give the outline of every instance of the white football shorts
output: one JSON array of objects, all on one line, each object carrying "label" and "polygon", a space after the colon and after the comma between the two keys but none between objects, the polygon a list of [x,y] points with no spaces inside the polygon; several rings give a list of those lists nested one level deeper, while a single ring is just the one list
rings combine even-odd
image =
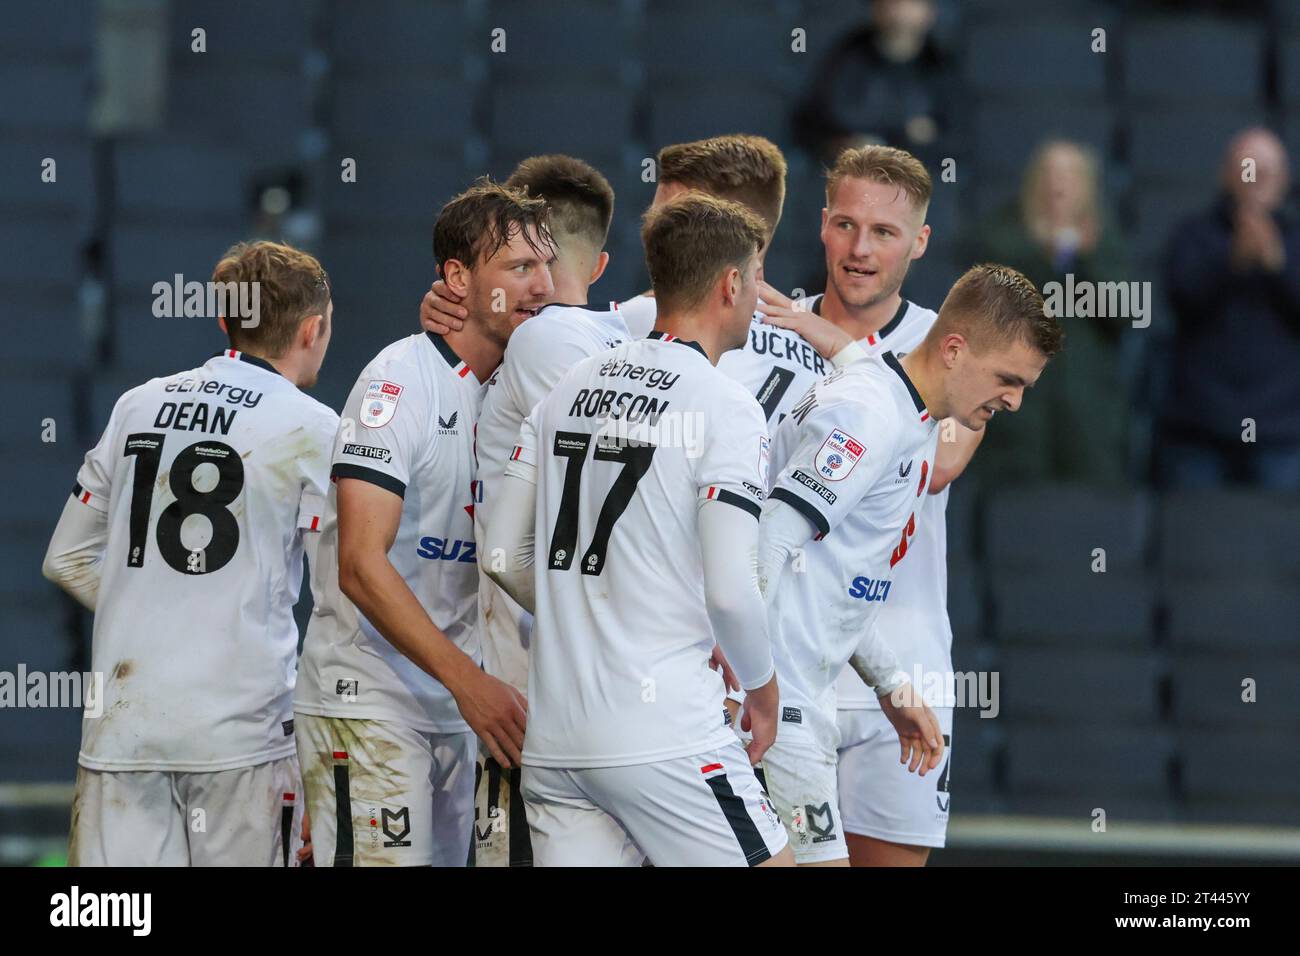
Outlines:
[{"label": "white football shorts", "polygon": [[473,824],[476,739],[472,733],[429,734],[389,721],[325,717],[295,714],[297,744],[310,816],[313,851],[316,866],[467,866]]},{"label": "white football shorts", "polygon": [[844,710],[839,712],[840,743],[838,753],[839,801],[845,831],[903,845],[943,848],[949,816],[949,782],[953,713],[952,707],[933,707],[945,741],[945,755],[941,766],[921,777],[899,762],[901,751],[897,732],[880,709]]},{"label": "white football shorts", "polygon": [[763,780],[786,827],[797,864],[805,864],[847,859],[848,853],[840,817],[836,768],[836,751],[838,731],[828,706],[782,704],[776,740],[763,757]]},{"label": "white football shorts", "polygon": [[297,757],[290,756],[255,766],[203,773],[148,771],[96,771],[79,766],[75,787],[68,857],[69,866],[296,866],[301,832],[303,802]]},{"label": "white football shorts", "polygon": [[522,783],[536,866],[640,866],[645,856],[653,866],[756,866],[780,852],[787,842],[784,829],[738,741],[712,752],[651,763],[603,768],[559,769],[525,765]]}]

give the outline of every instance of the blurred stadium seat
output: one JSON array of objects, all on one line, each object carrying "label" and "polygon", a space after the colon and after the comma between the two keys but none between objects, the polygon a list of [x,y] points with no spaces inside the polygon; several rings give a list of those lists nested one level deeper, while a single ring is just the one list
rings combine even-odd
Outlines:
[{"label": "blurred stadium seat", "polygon": [[1188,815],[1199,820],[1226,822],[1278,823],[1294,826],[1298,819],[1296,808],[1300,801],[1300,763],[1295,760],[1294,737],[1270,736],[1256,732],[1235,732],[1180,733],[1181,771]]},{"label": "blurred stadium seat", "polygon": [[959,708],[955,710],[949,769],[948,790],[953,799],[951,813],[971,813],[992,812],[1000,809],[998,774],[1000,755],[1000,735],[993,727],[997,718],[980,718],[976,710]]},{"label": "blurred stadium seat", "polygon": [[1011,31],[1002,23],[983,24],[970,32],[965,53],[966,75],[978,93],[1013,100],[1029,100],[1060,96],[1093,101],[1100,100],[1105,93],[1107,56],[1091,50],[1090,26],[1083,21],[1054,21],[1026,24],[1023,29]]},{"label": "blurred stadium seat", "polygon": [[1295,546],[1296,529],[1300,528],[1300,505],[1293,497],[1230,489],[1175,493],[1163,498],[1160,521],[1160,565],[1166,581],[1187,580],[1211,581],[1228,579],[1281,578],[1293,581],[1300,577],[1300,551]]},{"label": "blurred stadium seat", "polygon": [[1095,558],[1094,549],[1104,549],[1106,573],[1123,573],[1143,567],[1150,544],[1153,516],[1150,499],[1142,492],[1114,493],[1087,487],[1060,485],[1048,485],[1010,490],[991,496],[984,525],[988,558],[998,569],[1041,570],[1050,567],[1088,572]]},{"label": "blurred stadium seat", "polygon": [[1125,90],[1130,102],[1181,101],[1198,110],[1206,105],[1222,105],[1226,102],[1252,104],[1259,101],[1264,79],[1264,31],[1258,23],[1225,21],[1217,18],[1168,17],[1127,25],[1122,35]]},{"label": "blurred stadium seat", "polygon": [[1170,734],[1158,730],[1129,728],[1121,724],[1112,728],[1020,726],[1006,730],[1007,808],[1018,813],[1044,813],[1059,817],[1094,818],[1095,810],[1104,810],[1107,820],[1169,820],[1176,814],[1168,796],[1174,744]]},{"label": "blurred stadium seat", "polygon": [[[234,227],[240,224],[240,213],[248,201],[246,192],[251,164],[249,154],[223,145],[206,145],[197,149],[193,143],[153,137],[137,137],[123,140],[118,146],[113,164],[115,197],[120,220],[134,223],[142,220],[169,225],[178,219],[188,217],[213,225],[224,223]],[[213,262],[223,249],[214,248],[209,257]]]},{"label": "blurred stadium seat", "polygon": [[[321,204],[325,215],[327,232],[343,231],[386,223],[403,222],[425,228],[431,251],[432,225],[441,206],[454,195],[455,184],[467,181],[473,177],[467,172],[459,149],[389,147],[375,143],[341,144],[339,148],[356,161],[356,180],[344,182],[340,176],[325,177],[322,184]],[[331,270],[331,263],[325,261],[326,270]]]},{"label": "blurred stadium seat", "polygon": [[1155,587],[1144,574],[1124,571],[1093,573],[1085,565],[1071,571],[1028,571],[999,575],[993,587],[994,633],[1002,643],[1041,645],[1089,651],[1104,647],[1140,648],[1152,645],[1156,603]]},{"label": "blurred stadium seat", "polygon": [[87,63],[68,64],[52,61],[33,63],[0,59],[0,86],[7,94],[0,99],[0,126],[31,130],[71,132],[84,130],[88,119],[90,76]]},{"label": "blurred stadium seat", "polygon": [[[448,64],[457,63],[465,51],[472,51],[470,5],[449,0],[373,0],[364,4],[353,3],[348,0],[329,0],[324,18],[331,55],[344,70],[400,70],[412,68],[446,68]],[[489,38],[485,29],[481,40],[486,54]]]},{"label": "blurred stadium seat", "polygon": [[456,144],[473,134],[476,85],[454,72],[425,72],[363,73],[341,73],[334,83],[331,128],[340,145],[376,142],[408,146],[448,146]]},{"label": "blurred stadium seat", "polygon": [[[618,150],[631,134],[633,102],[627,92],[618,86],[599,86],[579,74],[565,78],[543,77],[524,78],[492,83],[487,136],[494,149],[520,151],[531,155],[553,152],[567,152],[584,157],[594,152],[607,154]],[[560,115],[600,117],[600,123],[575,124],[558,122]]]},{"label": "blurred stadium seat", "polygon": [[1053,723],[1059,727],[1100,727],[1130,725],[1153,726],[1161,719],[1158,686],[1163,673],[1162,661],[1155,652],[1147,650],[1113,650],[1080,643],[1072,647],[1037,648],[1019,647],[1000,654],[1002,718],[1010,727]]}]

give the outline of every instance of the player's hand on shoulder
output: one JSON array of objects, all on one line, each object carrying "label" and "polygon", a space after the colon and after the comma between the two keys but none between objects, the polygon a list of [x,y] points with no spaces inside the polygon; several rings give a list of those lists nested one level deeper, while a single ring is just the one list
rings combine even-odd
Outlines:
[{"label": "player's hand on shoulder", "polygon": [[765,282],[760,282],[758,311],[762,313],[766,323],[793,331],[801,336],[825,359],[832,359],[841,349],[855,341],[850,334],[809,309],[797,307],[794,301]]},{"label": "player's hand on shoulder", "polygon": [[462,300],[450,290],[442,279],[437,279],[422,299],[420,310],[420,321],[423,329],[441,335],[462,329],[468,313],[466,309],[458,303]]},{"label": "player's hand on shoulder", "polygon": [[899,734],[901,749],[900,763],[907,764],[909,772],[919,772],[921,776],[936,768],[942,760],[944,748],[942,732],[935,714],[924,702],[921,695],[911,682],[905,682],[890,694],[882,696],[879,700],[884,713]]},{"label": "player's hand on shoulder", "polygon": [[465,681],[453,691],[461,715],[487,747],[494,758],[505,768],[520,766],[527,716],[527,702],[523,695],[508,684],[474,667]]},{"label": "player's hand on shoulder", "polygon": [[778,725],[779,703],[779,689],[775,674],[767,683],[753,690],[748,690],[741,711],[740,728],[751,735],[752,739],[746,749],[752,766],[757,765],[767,750],[775,741]]}]

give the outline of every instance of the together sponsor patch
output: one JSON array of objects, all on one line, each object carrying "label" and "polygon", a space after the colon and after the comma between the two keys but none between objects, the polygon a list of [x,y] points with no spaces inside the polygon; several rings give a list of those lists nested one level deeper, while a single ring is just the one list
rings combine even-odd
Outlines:
[{"label": "together sponsor patch", "polygon": [[342,449],[342,454],[368,458],[386,463],[391,461],[391,450],[375,446],[364,445],[353,443],[346,443]]},{"label": "together sponsor patch", "polygon": [[801,470],[794,470],[791,479],[807,487],[818,495],[829,504],[834,504],[837,499],[836,493],[827,488],[811,476]]}]

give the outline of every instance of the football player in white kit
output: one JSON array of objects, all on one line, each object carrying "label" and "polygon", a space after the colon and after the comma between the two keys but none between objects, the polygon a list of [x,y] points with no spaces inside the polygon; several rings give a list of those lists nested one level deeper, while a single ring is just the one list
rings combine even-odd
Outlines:
[{"label": "football player in white kit", "polygon": [[[764,258],[781,217],[785,193],[786,162],[779,148],[765,137],[734,134],[664,147],[657,156],[658,182],[650,209],[690,190],[741,203],[765,223],[765,244],[759,255],[760,276]],[[829,363],[795,332],[768,324],[755,312],[744,348],[725,352],[717,367],[743,384],[755,395],[771,423],[815,380],[831,369]],[[622,326],[624,338],[643,339],[655,325],[655,297],[648,291],[595,316],[600,327]],[[462,326],[464,309],[442,280],[437,280],[421,302],[421,326],[440,335]],[[594,283],[605,265],[589,251],[581,253],[581,261],[593,263],[570,271],[560,250],[556,277],[558,302],[586,301],[586,287],[576,290],[587,274]],[[564,369],[547,360],[550,350],[517,348],[504,364],[520,369],[519,374],[553,386]],[[513,667],[497,656],[510,673],[526,672],[526,654],[507,650],[520,644],[510,631],[516,619],[491,606],[486,625],[495,643],[517,664]],[[546,198],[541,186],[558,195],[561,182],[541,180],[548,156],[526,160],[507,182]],[[740,698],[733,676],[720,659],[730,690],[728,706],[733,717]],[[493,808],[479,806],[479,844],[493,838],[483,816]],[[485,422],[480,425],[480,466],[498,456],[483,454]],[[499,778],[487,777],[487,795],[497,793]],[[575,286],[571,298],[559,293],[561,281]],[[495,818],[495,834],[500,836],[510,822]],[[494,584],[490,586],[501,604],[512,605]],[[492,673],[494,651],[485,651],[485,664]],[[493,404],[490,390],[484,413],[487,419]],[[521,401],[514,404],[525,413],[532,407]],[[530,339],[544,337],[541,329],[532,332]],[[533,390],[528,397],[539,397],[546,393]],[[573,279],[565,279],[563,272],[575,272]],[[569,171],[581,179],[584,173]]]},{"label": "football player in white kit", "polygon": [[[643,852],[657,865],[787,865],[792,862],[783,828],[751,768],[773,739],[779,699],[754,561],[768,450],[765,422],[752,396],[713,367],[723,352],[742,346],[757,296],[757,254],[766,236],[762,221],[738,204],[692,193],[648,212],[642,235],[660,312],[652,335],[582,361],[524,421],[485,544],[484,568],[536,616],[530,659],[530,720],[524,751],[524,792],[537,865],[635,865]],[[710,666],[715,637],[749,695],[745,724],[754,737],[748,755],[731,732],[723,709],[724,681]]]},{"label": "football player in white kit", "polygon": [[[921,343],[935,321],[936,314],[899,295],[910,264],[924,254],[930,233],[924,219],[933,184],[922,163],[906,151],[884,146],[867,146],[843,151],[828,174],[826,207],[821,230],[828,276],[827,292],[792,302],[768,286],[762,292],[767,319],[797,331],[841,363],[855,358],[849,343],[858,342],[857,354],[877,354],[888,348],[900,359]],[[900,765],[897,734],[875,696],[852,668],[844,668],[836,685],[840,736],[838,775],[842,821],[852,865],[924,865],[931,847],[943,845],[947,828],[953,715],[951,692],[925,702],[933,708],[944,736],[945,761],[939,773],[921,776]],[[951,633],[947,612],[946,525],[944,518],[950,484],[968,463],[985,431],[963,428],[951,420],[940,423],[940,439],[926,495],[918,503],[917,532],[909,547],[908,560],[896,566],[890,598],[879,609],[875,627],[896,652],[906,673],[951,674]]]},{"label": "football player in white kit", "polygon": [[1015,269],[978,265],[956,282],[926,338],[901,361],[888,350],[835,371],[806,394],[776,433],[772,458],[779,472],[764,510],[760,546],[760,576],[769,605],[774,654],[784,693],[780,733],[765,760],[766,782],[787,824],[800,864],[848,864],[838,805],[835,681],[847,661],[880,698],[882,710],[901,736],[910,771],[935,769],[944,752],[938,725],[874,623],[876,610],[889,601],[895,568],[908,556],[934,459],[938,419],[952,417],[967,428],[979,428],[998,410],[1015,410],[1060,344],[1060,327],[1045,313],[1041,294]]},{"label": "football player in white kit", "polygon": [[[505,183],[545,201],[550,211],[550,230],[556,254],[550,265],[555,300],[513,333],[500,367],[489,381],[477,427],[477,491],[474,512],[475,540],[484,542],[500,482],[526,415],[578,361],[625,341],[629,334],[617,306],[601,309],[588,307],[588,288],[601,276],[609,259],[604,247],[613,213],[614,194],[603,174],[584,162],[564,155],[544,155],[524,160]],[[482,751],[476,777],[475,866],[530,866],[532,857],[517,768],[505,769]],[[479,629],[485,670],[526,693],[528,677],[528,644],[532,618],[487,575],[479,575]]]},{"label": "football player in white kit", "polygon": [[104,680],[98,714],[85,714],[72,817],[68,863],[74,866],[288,865],[301,816],[292,706],[298,634],[292,611],[301,587],[303,557],[321,523],[337,414],[300,391],[314,384],[331,336],[332,308],[329,281],[315,258],[283,244],[257,242],[233,246],[216,265],[213,280],[257,303],[254,315],[221,317],[230,346],[196,368],[150,381],[125,393],[116,403],[100,443],[88,453],[45,557],[44,574],[94,612],[92,667]]},{"label": "football player in white kit", "polygon": [[553,296],[548,263],[553,255],[544,202],[482,180],[443,207],[434,228],[434,252],[443,278],[468,302],[470,317],[463,330],[445,337],[422,333],[392,343],[362,371],[346,405],[334,452],[320,551],[319,602],[308,628],[294,704],[317,865],[466,865],[472,830],[476,733],[502,767],[517,763],[526,722],[525,701],[514,688],[481,670],[476,632],[478,577],[473,527],[474,431],[486,380],[499,363],[512,331]]}]

